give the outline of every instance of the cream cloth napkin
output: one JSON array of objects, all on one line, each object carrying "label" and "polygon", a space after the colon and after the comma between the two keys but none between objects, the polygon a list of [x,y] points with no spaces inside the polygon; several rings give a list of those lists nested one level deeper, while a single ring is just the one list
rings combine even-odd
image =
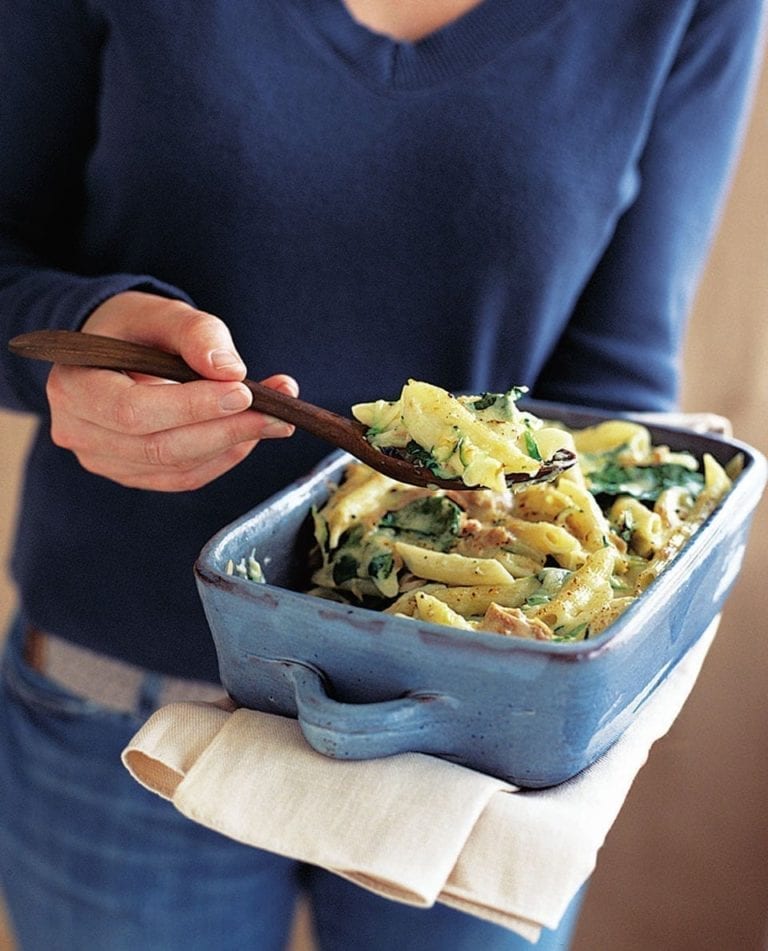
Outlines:
[{"label": "cream cloth napkin", "polygon": [[169,704],[152,716],[123,752],[123,763],[138,782],[173,803],[186,817],[241,842],[323,867],[387,898],[426,907],[438,901],[498,923],[535,942],[542,927],[555,928],[573,896],[594,870],[597,855],[653,742],[669,730],[694,684],[717,627],[717,618],[651,697],[618,743],[578,777],[546,790],[521,791],[504,782],[424,754],[410,753],[375,760],[351,762],[326,758],[307,745],[296,720],[240,709],[231,712],[210,704],[188,702]]}]

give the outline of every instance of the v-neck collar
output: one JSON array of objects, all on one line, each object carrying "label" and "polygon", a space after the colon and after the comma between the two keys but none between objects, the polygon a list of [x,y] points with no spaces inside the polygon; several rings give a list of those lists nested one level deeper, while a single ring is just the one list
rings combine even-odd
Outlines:
[{"label": "v-neck collar", "polygon": [[538,26],[567,4],[567,0],[484,0],[461,16],[418,41],[400,41],[374,31],[356,21],[342,0],[290,0],[295,9],[309,22],[328,49],[349,68],[368,81],[392,91],[417,89],[435,85],[491,60],[513,40]]}]

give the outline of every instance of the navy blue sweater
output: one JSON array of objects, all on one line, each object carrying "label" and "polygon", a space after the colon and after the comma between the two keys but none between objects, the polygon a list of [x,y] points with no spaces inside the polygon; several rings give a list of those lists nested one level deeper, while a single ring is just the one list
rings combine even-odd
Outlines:
[{"label": "navy blue sweater", "polygon": [[[345,413],[352,402],[395,396],[409,375],[456,390],[479,391],[526,383],[539,398],[620,409],[666,409],[675,403],[681,335],[737,146],[751,77],[761,4],[756,0],[490,0],[418,44],[398,43],[356,24],[339,0],[206,0],[181,4],[165,0],[0,0],[0,317],[5,337],[39,327],[77,328],[99,302],[123,289],[140,288],[186,299],[226,320],[253,377],[291,372],[308,399]],[[328,448],[305,435],[262,445],[237,469],[197,492],[166,494],[127,489],[82,470],[72,453],[55,447],[47,436],[44,365],[14,358],[3,349],[0,397],[6,406],[40,414],[41,426],[29,462],[12,564],[25,611],[38,625],[109,653],[167,672],[215,678],[215,657],[190,570],[201,545],[215,531],[310,467]]]}]

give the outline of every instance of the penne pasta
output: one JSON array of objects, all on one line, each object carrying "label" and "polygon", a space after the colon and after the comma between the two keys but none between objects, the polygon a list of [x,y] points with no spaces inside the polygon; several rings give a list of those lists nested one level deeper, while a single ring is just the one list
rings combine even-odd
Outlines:
[{"label": "penne pasta", "polygon": [[416,595],[422,592],[441,601],[464,618],[479,617],[485,614],[492,603],[513,609],[520,607],[541,588],[541,584],[534,575],[508,584],[457,586],[429,584],[404,594],[389,607],[385,609],[390,613],[413,615]]},{"label": "penne pasta", "polygon": [[498,561],[492,558],[474,558],[455,553],[445,554],[405,543],[396,543],[395,548],[409,570],[418,577],[456,585],[493,584],[513,584],[515,580]]},{"label": "penne pasta", "polygon": [[615,501],[609,510],[608,517],[616,533],[626,540],[641,557],[649,557],[661,547],[664,537],[664,524],[660,515],[637,500],[627,496],[622,496]]},{"label": "penne pasta", "polygon": [[337,545],[342,534],[357,524],[361,524],[365,518],[378,510],[386,493],[398,483],[379,473],[370,474],[364,470],[357,471],[353,469],[351,473],[352,483],[344,493],[334,493],[329,502],[324,508],[323,515],[328,528],[328,543],[332,548]]},{"label": "penne pasta", "polygon": [[572,574],[555,597],[549,602],[533,610],[532,615],[547,624],[556,635],[572,638],[579,635],[574,633],[580,628],[585,632],[592,619],[613,600],[613,590],[611,580],[617,556],[615,549],[606,547],[590,554],[584,564]]},{"label": "penne pasta", "polygon": [[443,601],[422,591],[416,591],[414,595],[414,612],[412,616],[425,621],[470,630],[474,629],[472,625]]},{"label": "penne pasta", "polygon": [[[370,606],[396,616],[468,630],[535,639],[573,641],[598,635],[611,625],[658,576],[715,509],[741,470],[738,457],[725,468],[708,454],[699,462],[691,454],[653,445],[647,428],[629,420],[611,420],[576,432],[527,416],[514,405],[517,392],[455,398],[433,386],[410,382],[397,402],[380,401],[355,407],[357,417],[392,445],[404,445],[416,433],[430,446],[435,458],[447,464],[459,451],[465,472],[484,472],[492,484],[499,463],[520,465],[521,445],[548,453],[560,446],[576,447],[578,463],[549,482],[498,491],[472,490],[459,492],[405,486],[354,462],[322,508],[312,513],[317,547],[311,592],[318,596]],[[262,577],[251,555],[231,568],[233,575],[254,582]]]},{"label": "penne pasta", "polygon": [[586,559],[587,554],[580,541],[564,526],[548,521],[531,522],[511,517],[508,521],[511,530],[521,541],[537,550],[543,555],[554,559],[560,566],[573,570],[582,565]]}]

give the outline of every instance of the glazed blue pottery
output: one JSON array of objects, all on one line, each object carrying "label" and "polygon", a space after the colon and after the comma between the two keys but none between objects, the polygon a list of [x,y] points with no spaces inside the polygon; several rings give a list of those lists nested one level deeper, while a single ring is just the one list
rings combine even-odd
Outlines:
[{"label": "glazed blue pottery", "polygon": [[[522,787],[536,788],[557,784],[582,771],[619,738],[645,702],[721,610],[740,568],[754,511],[766,483],[766,462],[755,449],[734,440],[650,425],[653,441],[700,455],[707,451],[723,464],[740,451],[746,464],[730,495],[674,561],[616,622],[592,640],[570,643],[535,641],[461,630],[395,617],[302,594],[309,582],[308,556],[313,540],[308,512],[327,498],[329,483],[338,481],[349,457],[337,452],[306,477],[221,530],[204,548],[195,567],[197,584],[216,647],[223,684],[235,702],[244,707],[297,718],[310,745],[322,753],[335,758],[366,759],[408,751],[428,753],[501,778]],[[578,428],[605,419],[607,414],[530,403],[534,411]],[[226,565],[254,551],[270,583],[260,584],[227,574]]]}]

